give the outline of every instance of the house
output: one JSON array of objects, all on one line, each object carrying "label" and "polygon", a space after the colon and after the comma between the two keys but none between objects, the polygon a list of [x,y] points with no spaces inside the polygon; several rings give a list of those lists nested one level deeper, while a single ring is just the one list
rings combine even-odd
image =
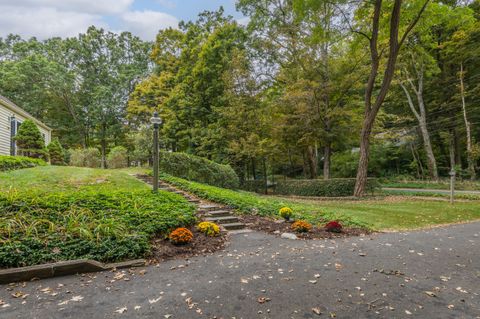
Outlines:
[{"label": "house", "polygon": [[17,153],[16,145],[13,139],[17,132],[22,122],[28,119],[34,121],[45,139],[46,146],[50,143],[52,129],[38,120],[6,98],[0,95],[0,155],[16,155]]}]

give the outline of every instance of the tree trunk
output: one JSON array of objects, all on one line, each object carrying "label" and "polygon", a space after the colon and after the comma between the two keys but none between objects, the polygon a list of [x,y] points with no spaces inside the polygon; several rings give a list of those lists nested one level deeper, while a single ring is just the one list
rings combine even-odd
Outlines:
[{"label": "tree trunk", "polygon": [[318,174],[318,168],[317,170],[318,164],[318,160],[314,147],[310,146],[308,147],[307,148],[307,159],[309,170],[309,175],[310,179],[314,179],[317,178]]},{"label": "tree trunk", "polygon": [[427,165],[429,173],[430,178],[434,180],[438,180],[438,171],[435,157],[432,149],[429,132],[428,133],[427,127],[425,122],[423,122],[420,126],[421,131],[424,144],[425,151],[427,156]]},{"label": "tree trunk", "polygon": [[101,148],[101,168],[104,169],[106,168],[106,123],[102,123],[102,129]]},{"label": "tree trunk", "polygon": [[370,141],[369,140],[371,132],[371,127],[374,122],[370,122],[368,118],[366,118],[362,129],[360,141],[359,161],[354,192],[354,196],[363,196],[366,186],[368,178],[368,169]]},{"label": "tree trunk", "polygon": [[465,123],[467,139],[467,155],[468,167],[467,169],[470,175],[471,180],[474,181],[476,178],[475,165],[475,161],[473,157],[472,148],[471,125],[468,119],[467,115],[465,99],[464,76],[463,62],[460,65],[460,89],[462,105],[464,121]]},{"label": "tree trunk", "polygon": [[323,179],[326,180],[330,179],[330,169],[331,151],[331,146],[332,145],[328,144],[324,147],[324,154],[323,173]]}]

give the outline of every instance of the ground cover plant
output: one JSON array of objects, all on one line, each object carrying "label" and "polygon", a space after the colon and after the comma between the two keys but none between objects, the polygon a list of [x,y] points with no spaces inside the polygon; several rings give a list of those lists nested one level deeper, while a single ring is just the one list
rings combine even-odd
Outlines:
[{"label": "ground cover plant", "polygon": [[[0,174],[0,210],[2,214],[0,218],[0,268],[24,266],[69,259],[88,258],[106,262],[137,258],[147,256],[151,249],[151,240],[155,237],[166,237],[170,231],[176,228],[193,224],[196,220],[193,206],[179,195],[166,192],[152,193],[148,186],[122,171],[105,171],[81,168],[61,167],[39,167],[31,169]],[[34,184],[29,182],[35,178]]]},{"label": "ground cover plant", "polygon": [[167,234],[170,229],[190,224],[195,221],[194,209],[179,196],[165,192],[154,194],[148,190],[134,192],[114,191],[105,192],[99,191],[64,192],[41,196],[25,193],[20,194],[13,191],[0,195],[0,209],[2,213],[0,220],[0,267],[24,266],[61,260],[87,258],[105,262],[144,257],[149,251],[149,241],[154,235]]},{"label": "ground cover plant", "polygon": [[423,199],[420,200],[401,196],[389,196],[370,199],[356,200],[321,200],[286,198],[263,195],[242,191],[228,190],[163,175],[162,179],[180,188],[193,193],[202,198],[225,204],[244,214],[257,214],[261,216],[278,216],[278,210],[286,206],[291,208],[294,213],[293,219],[304,219],[315,225],[334,220],[340,221],[344,227],[362,227],[375,230],[397,230],[414,229],[438,225],[476,220],[480,219],[479,201],[456,202],[453,206],[443,201]]}]

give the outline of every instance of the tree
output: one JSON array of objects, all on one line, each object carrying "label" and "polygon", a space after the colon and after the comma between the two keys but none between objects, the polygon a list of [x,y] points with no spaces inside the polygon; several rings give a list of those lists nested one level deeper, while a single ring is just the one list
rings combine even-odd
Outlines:
[{"label": "tree", "polygon": [[40,158],[47,159],[47,154],[45,150],[45,141],[40,131],[34,122],[30,120],[25,120],[20,127],[17,134],[14,139],[19,149],[19,155],[35,158]]},{"label": "tree", "polygon": [[[403,44],[406,39],[419,20],[430,0],[423,1],[420,8],[406,28],[402,36],[399,37],[400,30],[401,12],[402,0],[394,0],[390,15],[382,12],[382,8],[383,0],[375,0],[373,10],[373,14],[371,22],[371,34],[369,35],[363,31],[356,31],[361,35],[368,40],[371,63],[370,73],[366,84],[365,93],[365,108],[364,119],[360,139],[360,154],[354,196],[363,196],[365,191],[367,180],[368,165],[370,144],[370,137],[376,117],[388,93],[394,74],[398,55]],[[377,91],[376,84],[379,74],[381,63],[383,56],[383,50],[379,51],[379,45],[380,23],[382,13],[387,16],[389,23],[389,37],[387,49],[388,53],[385,69]]]},{"label": "tree", "polygon": [[63,148],[58,139],[59,138],[56,138],[52,140],[52,141],[47,147],[50,160],[51,165],[65,165],[65,152]]},{"label": "tree", "polygon": [[[431,140],[427,125],[427,114],[424,99],[424,81],[426,69],[424,58],[422,56],[411,53],[410,60],[408,64],[413,71],[414,77],[412,77],[411,72],[407,66],[401,71],[403,78],[400,85],[405,94],[409,106],[416,119],[417,119],[423,141],[425,152],[427,156],[427,161],[430,178],[434,180],[438,180],[438,175],[437,164],[432,147]],[[415,106],[415,103],[411,95],[410,90],[413,91],[418,106]]]}]

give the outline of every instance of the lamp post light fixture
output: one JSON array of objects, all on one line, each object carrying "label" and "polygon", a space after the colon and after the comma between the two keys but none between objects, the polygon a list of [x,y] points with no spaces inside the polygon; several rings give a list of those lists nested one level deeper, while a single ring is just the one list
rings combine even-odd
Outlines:
[{"label": "lamp post light fixture", "polygon": [[158,112],[154,112],[153,115],[150,120],[151,124],[153,124],[154,129],[153,142],[153,169],[154,173],[153,180],[153,192],[156,193],[158,192],[159,172],[159,127],[161,123],[162,125],[162,119],[159,117]]}]

